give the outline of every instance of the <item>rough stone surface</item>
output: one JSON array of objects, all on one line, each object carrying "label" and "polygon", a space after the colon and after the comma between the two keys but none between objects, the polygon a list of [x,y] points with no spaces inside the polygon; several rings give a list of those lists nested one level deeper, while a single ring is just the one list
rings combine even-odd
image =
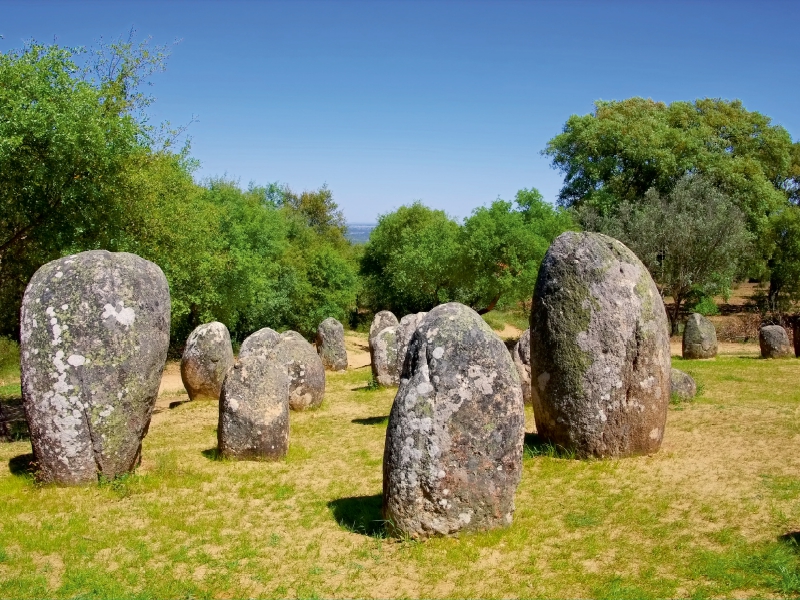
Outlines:
[{"label": "rough stone surface", "polygon": [[656,452],[661,445],[670,395],[670,351],[667,318],[661,297],[646,268],[630,250],[619,241],[600,234],[567,232],[557,238],[545,254],[536,283],[531,321],[531,352],[532,380],[537,392],[532,398],[537,431],[544,439],[575,451],[580,456],[623,456]]},{"label": "rough stone surface", "polygon": [[717,354],[718,346],[715,326],[705,317],[697,313],[693,313],[689,318],[685,326],[682,341],[682,356],[686,359],[703,359],[714,358]]},{"label": "rough stone surface", "polygon": [[281,340],[281,336],[275,331],[266,327],[255,332],[246,338],[240,346],[239,355],[239,359],[251,356],[259,356],[266,357],[275,345]]},{"label": "rough stone surface", "polygon": [[524,407],[517,371],[503,342],[474,311],[460,304],[450,303],[433,308],[413,335],[399,389],[390,414],[384,454],[383,514],[395,534],[406,534],[416,538],[452,534],[462,530],[484,530],[511,524],[514,510],[514,494],[520,479],[524,432]]},{"label": "rough stone surface", "polygon": [[400,373],[398,369],[398,355],[399,327],[396,325],[387,327],[370,339],[371,366],[373,377],[379,385],[388,387],[399,385]]},{"label": "rough stone surface", "polygon": [[793,342],[795,354],[796,357],[800,357],[800,320],[796,320],[793,325]]},{"label": "rough stone surface", "polygon": [[531,379],[530,346],[530,329],[526,329],[521,335],[511,352],[513,361],[519,373],[522,389],[524,402],[531,405],[531,392],[532,394]]},{"label": "rough stone surface", "polygon": [[166,278],[158,266],[135,255],[97,250],[68,256],[44,265],[33,276],[24,295],[21,314],[21,368],[23,397],[34,453],[40,469],[38,476],[44,483],[85,484],[97,482],[98,475],[110,478],[132,471],[140,460],[142,440],[148,429],[167,355],[170,327],[170,296]]},{"label": "rough stone surface", "polygon": [[321,360],[314,347],[303,338],[299,333],[292,331],[282,333],[280,342],[273,347],[267,359],[286,366],[289,379],[289,406],[292,410],[299,411],[318,407],[322,402],[325,390],[325,371]]},{"label": "rough stone surface", "polygon": [[336,371],[346,370],[348,363],[344,337],[344,329],[342,324],[336,319],[329,317],[322,322],[318,327],[316,338],[317,349],[324,367],[329,370]]},{"label": "rough stone surface", "polygon": [[289,380],[284,366],[260,356],[250,356],[242,359],[229,372],[224,382],[219,408],[218,439],[218,452],[224,458],[274,460],[284,457],[288,451],[289,435]]},{"label": "rough stone surface", "polygon": [[181,378],[190,399],[207,398],[219,401],[223,381],[229,369],[233,366],[234,358],[229,331],[225,325],[219,322],[211,322],[197,327],[188,337],[181,362]]},{"label": "rough stone surface", "polygon": [[671,371],[671,394],[681,400],[686,401],[693,399],[697,393],[697,387],[693,378],[688,374],[678,369],[672,368]]},{"label": "rough stone surface", "polygon": [[373,338],[384,329],[388,327],[397,326],[399,323],[395,315],[386,309],[375,314],[373,321],[370,327],[369,336],[369,340],[371,344]]},{"label": "rough stone surface", "polygon": [[397,355],[398,365],[397,369],[398,373],[402,374],[410,342],[416,330],[424,318],[427,314],[425,311],[420,313],[405,315],[400,321],[398,325],[398,344]]},{"label": "rough stone surface", "polygon": [[761,328],[759,332],[759,340],[761,352],[763,358],[786,358],[794,355],[793,349],[789,341],[787,332],[781,325],[769,325]]}]

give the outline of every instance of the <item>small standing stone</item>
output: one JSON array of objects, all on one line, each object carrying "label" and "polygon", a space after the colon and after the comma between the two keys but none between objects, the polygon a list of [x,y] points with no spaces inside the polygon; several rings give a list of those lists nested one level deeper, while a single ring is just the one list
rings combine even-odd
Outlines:
[{"label": "small standing stone", "polygon": [[531,395],[532,391],[531,382],[530,341],[530,329],[526,329],[522,334],[512,350],[512,359],[519,373],[522,389],[525,404],[532,404]]},{"label": "small standing stone", "polygon": [[219,400],[223,381],[229,369],[233,366],[234,358],[229,331],[223,323],[217,322],[213,322],[197,326],[188,337],[181,362],[181,378],[191,401],[202,397],[214,400]]},{"label": "small standing stone", "polygon": [[796,319],[793,325],[793,342],[795,354],[796,357],[800,357],[800,319]]},{"label": "small standing stone", "polygon": [[712,322],[698,313],[693,313],[689,318],[685,326],[682,341],[682,355],[684,359],[704,359],[713,358],[717,355],[718,347],[716,330]]},{"label": "small standing stone", "polygon": [[535,421],[539,435],[553,443],[576,451],[579,456],[616,457],[656,452],[662,443],[670,395],[670,348],[666,312],[659,292],[646,268],[633,253],[619,241],[602,234],[567,232],[558,237],[547,251],[538,274],[531,318],[531,357],[532,381],[538,392],[532,395]]},{"label": "small standing stone", "polygon": [[219,407],[218,438],[218,451],[223,458],[274,460],[284,457],[288,451],[289,433],[289,379],[283,366],[259,356],[251,356],[241,359],[229,372],[224,382]]},{"label": "small standing stone", "polygon": [[347,369],[348,362],[344,337],[344,329],[342,324],[336,319],[329,317],[320,324],[317,331],[316,339],[317,349],[323,364],[324,368],[334,371],[342,371]]},{"label": "small standing stone", "polygon": [[369,342],[371,343],[373,338],[381,331],[387,327],[398,326],[398,321],[395,315],[386,309],[375,314],[373,321],[370,327],[369,336]]},{"label": "small standing stone", "polygon": [[325,371],[320,358],[313,346],[306,341],[298,332],[288,331],[281,334],[281,340],[270,352],[268,360],[275,361],[285,366],[287,370],[289,379],[289,408],[298,411],[316,408],[323,402],[325,388]]},{"label": "small standing stone", "polygon": [[132,471],[140,462],[142,441],[148,429],[167,355],[170,327],[170,298],[167,280],[158,266],[133,254],[95,250],[68,256],[45,264],[33,276],[24,294],[21,313],[21,369],[24,404],[41,482],[67,485],[95,483],[100,476],[110,479]]},{"label": "small standing stone", "polygon": [[281,340],[280,334],[270,328],[266,327],[255,332],[246,338],[240,346],[239,355],[239,359],[251,356],[267,356],[272,348]]},{"label": "small standing stone", "polygon": [[793,349],[789,341],[787,332],[781,325],[768,325],[761,328],[759,334],[759,339],[762,357],[765,358],[785,358],[793,356]]},{"label": "small standing stone", "polygon": [[381,386],[397,386],[399,382],[398,359],[398,325],[387,327],[379,332],[370,340],[371,366],[373,377]]},{"label": "small standing stone", "polygon": [[514,510],[514,494],[521,476],[524,429],[524,407],[517,371],[504,344],[476,312],[463,305],[451,303],[438,306],[428,313],[413,335],[399,389],[392,407],[387,430],[384,458],[383,514],[394,534],[406,534],[415,538],[452,534],[462,530],[485,530],[511,524]]},{"label": "small standing stone", "polygon": [[692,400],[697,395],[697,387],[695,381],[689,374],[677,369],[671,367],[671,394],[681,400],[686,401]]}]

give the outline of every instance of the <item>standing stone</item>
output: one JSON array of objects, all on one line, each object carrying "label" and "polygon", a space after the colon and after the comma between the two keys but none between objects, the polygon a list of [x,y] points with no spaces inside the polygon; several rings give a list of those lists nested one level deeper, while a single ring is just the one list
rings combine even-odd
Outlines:
[{"label": "standing stone", "polygon": [[288,451],[289,433],[289,380],[284,366],[259,356],[241,358],[225,379],[219,404],[218,445],[219,454],[225,458],[274,460],[284,457]]},{"label": "standing stone", "polygon": [[781,325],[768,325],[761,328],[759,332],[759,340],[762,358],[785,358],[793,356],[793,349],[789,341],[787,332]]},{"label": "standing stone", "polygon": [[395,325],[386,328],[376,334],[370,341],[371,365],[373,378],[382,386],[395,386],[399,385],[398,355],[399,327]]},{"label": "standing stone", "polygon": [[449,303],[435,307],[415,331],[409,348],[405,371],[389,417],[384,455],[383,514],[395,534],[406,534],[415,538],[452,534],[462,530],[485,530],[511,524],[514,510],[514,494],[521,476],[524,429],[524,407],[517,371],[504,344],[476,312],[461,304]]},{"label": "standing stone", "polygon": [[714,358],[717,354],[718,346],[715,326],[705,317],[697,313],[693,313],[689,318],[685,326],[682,341],[682,355],[684,359],[703,359]]},{"label": "standing stone", "polygon": [[322,402],[325,390],[325,371],[321,360],[314,347],[305,340],[298,332],[288,331],[281,334],[281,340],[269,353],[268,360],[274,361],[286,367],[289,379],[289,406],[292,410],[299,411],[318,407]]},{"label": "standing stone", "polygon": [[223,381],[229,369],[233,366],[234,358],[229,331],[225,325],[219,322],[212,322],[197,327],[188,337],[181,362],[181,377],[190,400],[204,398],[219,400]]},{"label": "standing stone", "polygon": [[674,368],[671,368],[671,395],[682,401],[688,401],[693,399],[697,393],[697,387],[695,381],[689,374]]},{"label": "standing stone", "polygon": [[519,374],[525,404],[531,404],[531,378],[530,345],[530,329],[526,329],[521,335],[511,352],[513,361]]},{"label": "standing stone", "polygon": [[281,336],[275,331],[266,327],[255,332],[246,338],[240,346],[239,355],[239,359],[251,356],[267,356],[274,346],[281,340]]},{"label": "standing stone", "polygon": [[406,357],[410,342],[417,328],[428,313],[419,311],[419,313],[406,315],[400,321],[398,325],[398,340],[397,357],[398,363],[397,372],[402,376]]},{"label": "standing stone", "polygon": [[795,354],[796,357],[800,357],[800,319],[796,319],[793,325],[793,342]]},{"label": "standing stone", "polygon": [[170,329],[170,296],[166,278],[158,266],[133,254],[95,250],[68,256],[45,264],[33,276],[24,294],[21,313],[21,371],[24,405],[41,482],[62,484],[85,484],[131,472],[140,462],[142,440],[148,429],[167,355]]},{"label": "standing stone", "polygon": [[385,328],[395,326],[399,323],[395,315],[391,311],[384,310],[375,314],[373,321],[370,327],[369,336],[369,342],[372,343],[372,339]]},{"label": "standing stone", "polygon": [[347,369],[348,362],[344,337],[344,329],[342,324],[336,319],[329,317],[320,324],[317,331],[316,340],[317,349],[323,364],[324,368],[335,371],[342,371]]},{"label": "standing stone", "polygon": [[537,432],[550,442],[576,451],[579,456],[605,457],[652,453],[659,449],[663,437],[670,394],[670,352],[667,319],[661,296],[647,270],[635,255],[619,241],[602,234],[567,232],[557,238],[545,254],[536,283],[531,321],[531,351],[532,381],[538,392],[532,395]]}]

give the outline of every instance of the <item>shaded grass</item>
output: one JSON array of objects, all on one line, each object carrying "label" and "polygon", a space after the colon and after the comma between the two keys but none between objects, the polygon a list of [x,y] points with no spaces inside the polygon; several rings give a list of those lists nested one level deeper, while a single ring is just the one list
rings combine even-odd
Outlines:
[{"label": "shaded grass", "polygon": [[517,492],[515,522],[505,529],[421,542],[386,538],[381,508],[383,442],[394,390],[358,391],[369,383],[369,369],[329,375],[325,402],[318,411],[291,414],[290,453],[285,461],[270,463],[215,460],[217,406],[210,402],[189,402],[156,414],[144,444],[142,464],[136,474],[87,488],[36,486],[30,476],[30,443],[0,444],[0,526],[0,597],[176,598],[249,597],[592,597],[605,598],[785,596],[800,595],[800,462],[798,420],[800,405],[800,361],[760,361],[731,357],[708,361],[682,361],[681,367],[706,387],[704,396],[678,410],[670,409],[664,445],[658,455],[620,460],[577,460],[567,451],[538,440],[529,408],[522,481]]}]

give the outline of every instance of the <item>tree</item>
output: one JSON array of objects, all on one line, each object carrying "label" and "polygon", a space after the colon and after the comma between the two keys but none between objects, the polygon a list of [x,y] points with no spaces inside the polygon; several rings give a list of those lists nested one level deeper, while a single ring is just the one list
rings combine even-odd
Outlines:
[{"label": "tree", "polygon": [[591,205],[600,212],[609,211],[623,202],[635,203],[643,199],[650,188],[661,194],[668,194],[681,178],[688,174],[703,174],[745,213],[750,231],[760,234],[767,230],[769,214],[784,206],[788,197],[797,195],[800,181],[800,144],[793,143],[787,131],[760,113],[746,110],[739,100],[704,99],[693,102],[675,102],[669,105],[640,98],[631,98],[623,101],[598,101],[592,114],[570,117],[561,133],[549,141],[544,152],[564,175],[564,184],[558,197],[563,206]]},{"label": "tree", "polygon": [[577,228],[568,211],[556,209],[544,201],[537,189],[521,189],[516,196],[516,210],[511,203],[499,199],[487,207],[478,207],[465,221],[459,235],[461,266],[461,286],[464,296],[464,300],[481,314],[492,311],[501,299],[508,303],[529,300],[534,287],[540,264],[548,248],[555,238],[565,231]]},{"label": "tree", "polygon": [[650,272],[662,294],[671,296],[674,302],[670,316],[673,333],[677,333],[681,306],[692,292],[712,295],[729,290],[736,276],[740,273],[753,238],[746,225],[746,219],[730,198],[702,176],[684,176],[669,194],[663,195],[654,188],[647,191],[642,199],[635,202],[624,200],[611,212],[604,214],[588,204],[577,211],[586,230],[598,231],[621,240],[639,257]]},{"label": "tree", "polygon": [[800,207],[792,205],[785,208],[773,216],[770,226],[770,235],[769,240],[773,248],[768,264],[770,285],[767,298],[769,310],[773,312],[784,312],[792,304],[800,301]]},{"label": "tree", "polygon": [[376,227],[371,233],[369,242],[365,246],[360,268],[368,304],[375,310],[388,309],[401,315],[428,310],[441,303],[458,299],[459,225],[442,211],[430,209],[418,201],[410,206],[402,206],[397,211],[380,216]]},{"label": "tree", "polygon": [[[134,104],[122,101],[123,90],[106,80],[88,81],[74,60],[81,51],[31,44],[21,50],[0,54],[0,223],[0,296],[3,302],[2,329],[9,334],[16,328],[18,307],[25,284],[40,265],[73,250],[113,246],[127,207],[129,165],[147,151],[143,126],[130,112]],[[135,93],[135,86],[128,86],[123,93]]]}]

